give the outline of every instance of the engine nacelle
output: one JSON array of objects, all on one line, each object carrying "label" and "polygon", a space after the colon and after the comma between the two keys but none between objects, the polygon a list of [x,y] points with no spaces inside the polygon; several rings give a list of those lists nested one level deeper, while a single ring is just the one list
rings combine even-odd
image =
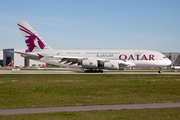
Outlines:
[{"label": "engine nacelle", "polygon": [[118,62],[105,62],[104,65],[104,69],[117,70],[119,70],[119,66]]},{"label": "engine nacelle", "polygon": [[85,68],[97,68],[98,66],[98,61],[93,59],[89,59],[87,60],[83,60],[82,63],[82,67]]}]

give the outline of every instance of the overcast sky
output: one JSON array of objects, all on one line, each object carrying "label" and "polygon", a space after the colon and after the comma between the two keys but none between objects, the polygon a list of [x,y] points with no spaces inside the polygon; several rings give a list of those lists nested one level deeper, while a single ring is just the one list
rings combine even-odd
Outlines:
[{"label": "overcast sky", "polygon": [[153,50],[161,52],[180,52],[180,0],[0,0],[0,50],[8,48],[27,48],[23,38],[16,23],[18,21],[27,21],[35,31],[54,49],[144,49]]}]

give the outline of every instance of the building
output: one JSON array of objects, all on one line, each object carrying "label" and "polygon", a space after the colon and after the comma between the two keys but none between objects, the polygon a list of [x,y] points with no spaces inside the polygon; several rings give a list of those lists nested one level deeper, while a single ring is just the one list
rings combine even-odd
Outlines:
[{"label": "building", "polygon": [[3,52],[4,51],[0,50],[0,66],[3,66]]}]

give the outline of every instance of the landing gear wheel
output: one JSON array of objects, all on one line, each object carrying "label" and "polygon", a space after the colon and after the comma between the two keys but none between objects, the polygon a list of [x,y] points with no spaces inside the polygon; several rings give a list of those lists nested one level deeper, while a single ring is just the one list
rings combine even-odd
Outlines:
[{"label": "landing gear wheel", "polygon": [[97,72],[102,73],[103,73],[103,70],[100,70]]},{"label": "landing gear wheel", "polygon": [[88,70],[84,70],[84,73],[103,73],[103,70],[94,70],[90,69]]},{"label": "landing gear wheel", "polygon": [[161,68],[160,67],[158,73],[162,73],[163,72]]}]

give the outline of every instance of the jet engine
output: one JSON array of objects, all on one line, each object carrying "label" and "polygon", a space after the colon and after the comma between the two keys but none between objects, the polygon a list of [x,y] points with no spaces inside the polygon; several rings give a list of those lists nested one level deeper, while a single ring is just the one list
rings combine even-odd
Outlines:
[{"label": "jet engine", "polygon": [[104,69],[117,70],[119,70],[119,66],[118,62],[105,62],[104,65]]},{"label": "jet engine", "polygon": [[98,61],[94,59],[89,59],[87,60],[83,60],[82,63],[82,67],[85,68],[97,68],[98,66]]}]

